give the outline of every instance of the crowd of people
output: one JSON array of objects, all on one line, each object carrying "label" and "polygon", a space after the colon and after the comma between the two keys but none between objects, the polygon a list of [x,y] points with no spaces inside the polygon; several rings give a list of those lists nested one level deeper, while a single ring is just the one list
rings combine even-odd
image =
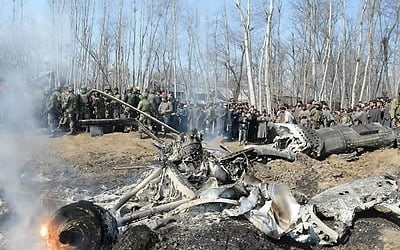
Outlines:
[{"label": "crowd of people", "polygon": [[69,87],[63,89],[57,88],[50,93],[46,91],[45,111],[49,129],[52,133],[57,129],[63,128],[73,135],[78,129],[77,120],[96,119],[137,118],[146,126],[154,131],[164,131],[163,126],[158,126],[145,116],[123,105],[114,99],[122,100],[137,109],[156,118],[183,133],[196,129],[202,132],[205,137],[222,136],[231,141],[237,141],[241,144],[252,143],[265,143],[269,141],[269,132],[273,123],[292,123],[315,129],[342,124],[348,126],[360,124],[379,123],[385,126],[398,126],[398,118],[400,114],[398,99],[380,98],[367,102],[361,102],[354,108],[331,110],[326,102],[313,100],[306,103],[298,102],[296,106],[280,105],[274,113],[269,113],[265,110],[257,108],[245,102],[241,102],[233,99],[215,104],[201,104],[197,102],[188,102],[175,99],[171,93],[161,91],[157,92],[151,89],[141,92],[137,87],[129,87],[125,94],[121,94],[118,88],[113,88],[106,86],[103,92],[115,98],[110,98],[96,91],[88,92],[88,88],[84,87],[80,89],[79,94],[75,94],[73,88]]}]

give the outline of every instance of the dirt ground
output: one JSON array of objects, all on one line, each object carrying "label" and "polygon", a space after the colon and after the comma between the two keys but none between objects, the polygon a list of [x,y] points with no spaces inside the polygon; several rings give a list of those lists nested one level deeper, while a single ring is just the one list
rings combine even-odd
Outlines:
[{"label": "dirt ground", "polygon": [[[88,134],[84,133],[73,136],[64,136],[46,139],[47,153],[36,159],[32,163],[47,181],[52,191],[42,194],[44,197],[49,196],[50,200],[56,195],[61,199],[71,199],[71,197],[61,197],[64,192],[66,196],[76,193],[74,200],[96,194],[122,185],[131,184],[146,170],[145,166],[154,164],[158,151],[152,144],[152,139],[140,139],[139,134],[135,132],[106,134],[100,137],[92,137]],[[271,161],[266,164],[256,164],[254,175],[266,182],[274,182],[285,183],[291,188],[304,193],[309,198],[325,189],[363,177],[387,174],[400,176],[400,157],[397,153],[397,149],[383,149],[362,154],[357,161],[348,162],[337,155],[333,155],[322,161],[315,160],[305,155],[298,155],[296,162],[287,162],[283,160],[277,160]],[[197,215],[182,214],[180,222],[172,223],[158,230],[159,240],[154,249],[301,249],[309,247],[292,242],[289,238],[273,242],[244,219],[233,219],[222,216],[218,219],[208,213]],[[356,221],[349,238],[344,244],[331,248],[334,249],[400,249],[400,228],[396,221],[368,214],[364,214]],[[232,150],[241,149],[237,142],[223,144]],[[220,137],[208,143],[213,146],[219,145]],[[143,166],[143,168],[123,169],[133,166]],[[53,210],[56,206],[60,204],[53,204]]]},{"label": "dirt ground", "polygon": [[[348,162],[337,155],[333,155],[322,161],[315,160],[305,155],[298,155],[296,162],[289,162],[282,160],[274,160],[266,164],[257,164],[255,168],[255,176],[266,182],[274,182],[285,183],[291,188],[301,192],[310,197],[328,188],[360,178],[377,175],[388,174],[400,176],[400,157],[397,153],[397,149],[383,149],[362,154],[357,161]],[[114,133],[98,137],[91,137],[87,134],[82,134],[50,139],[50,146],[61,158],[70,163],[74,170],[80,173],[82,177],[87,176],[98,180],[105,179],[109,180],[129,178],[141,173],[141,169],[115,170],[115,167],[141,166],[153,163],[158,151],[152,144],[151,139],[139,139],[138,133]],[[271,241],[266,236],[259,232],[244,220],[235,220],[223,217],[215,223],[215,217],[209,218],[205,215],[186,217],[187,223],[173,225],[159,231],[161,239],[156,248],[177,249],[248,249],[248,243],[252,244],[252,249],[281,249],[308,248],[287,240]],[[400,249],[400,227],[385,218],[366,216],[357,220],[348,241],[344,244],[333,248],[337,249]],[[241,148],[236,142],[226,143],[224,145],[232,150],[237,150]],[[208,145],[217,146],[221,138],[215,138]]]}]

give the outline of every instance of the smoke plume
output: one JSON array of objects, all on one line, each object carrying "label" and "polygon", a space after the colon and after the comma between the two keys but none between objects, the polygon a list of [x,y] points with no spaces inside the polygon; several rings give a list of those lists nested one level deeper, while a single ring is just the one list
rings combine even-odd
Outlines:
[{"label": "smoke plume", "polygon": [[46,148],[46,138],[38,132],[45,125],[44,118],[45,114],[41,113],[43,104],[43,91],[47,83],[38,77],[41,70],[45,69],[47,63],[40,60],[44,58],[49,58],[49,54],[43,54],[46,43],[41,31],[31,26],[25,26],[18,25],[18,27],[12,26],[5,28],[0,26],[0,166],[1,170],[0,179],[0,211],[4,211],[4,206],[8,209],[7,216],[0,213],[0,248],[5,245],[5,249],[44,249],[44,245],[39,235],[40,220],[43,209],[40,197],[42,184],[37,178],[38,174],[35,167],[38,163],[38,158]]}]

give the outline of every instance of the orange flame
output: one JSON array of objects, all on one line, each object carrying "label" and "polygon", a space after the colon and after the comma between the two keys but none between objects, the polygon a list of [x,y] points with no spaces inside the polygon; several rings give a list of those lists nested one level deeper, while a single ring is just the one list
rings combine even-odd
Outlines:
[{"label": "orange flame", "polygon": [[43,223],[40,228],[40,236],[42,237],[46,244],[46,249],[49,250],[58,250],[63,249],[60,245],[58,241],[58,237],[57,239],[55,235],[56,231],[56,230],[51,222],[45,222],[47,223]]},{"label": "orange flame", "polygon": [[47,239],[49,235],[49,232],[47,224],[48,223],[44,224],[41,226],[40,232],[40,236],[45,239]]}]

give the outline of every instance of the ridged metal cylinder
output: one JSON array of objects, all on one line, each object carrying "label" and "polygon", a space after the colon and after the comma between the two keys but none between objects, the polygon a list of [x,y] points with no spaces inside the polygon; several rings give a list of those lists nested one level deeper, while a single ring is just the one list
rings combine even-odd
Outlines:
[{"label": "ridged metal cylinder", "polygon": [[65,249],[94,250],[105,249],[116,241],[118,232],[116,220],[110,212],[99,206],[87,201],[80,201],[60,208],[53,214],[48,226],[48,238],[47,240],[48,248],[53,249]]},{"label": "ridged metal cylinder", "polygon": [[330,154],[351,152],[359,148],[368,149],[373,149],[391,146],[396,142],[396,132],[390,128],[389,128],[376,123],[372,124],[359,125],[350,127],[348,126],[337,126],[330,128],[325,128],[317,130],[318,135],[323,143],[320,154],[321,156]]}]

